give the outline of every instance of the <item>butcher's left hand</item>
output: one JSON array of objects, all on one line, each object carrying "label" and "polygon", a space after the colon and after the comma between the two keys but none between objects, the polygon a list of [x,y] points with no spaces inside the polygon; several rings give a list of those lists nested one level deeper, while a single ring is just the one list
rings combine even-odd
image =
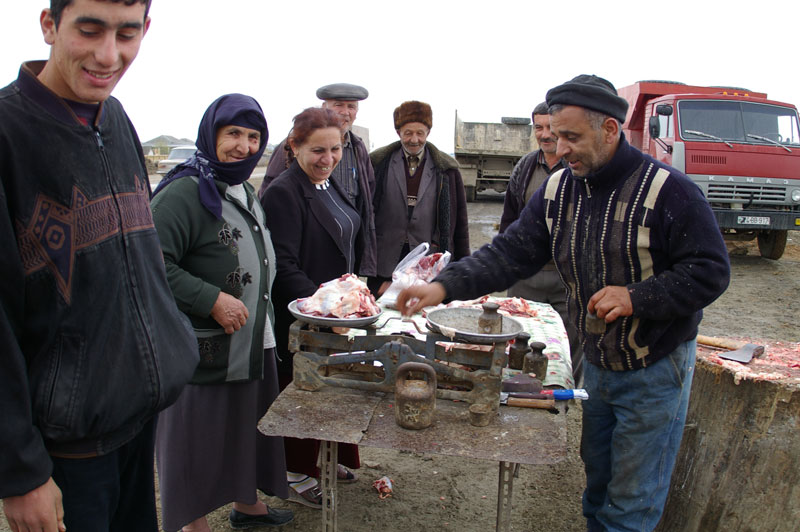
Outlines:
[{"label": "butcher's left hand", "polygon": [[590,298],[587,308],[588,312],[594,314],[599,318],[603,319],[607,323],[611,323],[620,317],[629,316],[633,314],[632,302],[627,287],[621,286],[607,286],[597,292]]}]

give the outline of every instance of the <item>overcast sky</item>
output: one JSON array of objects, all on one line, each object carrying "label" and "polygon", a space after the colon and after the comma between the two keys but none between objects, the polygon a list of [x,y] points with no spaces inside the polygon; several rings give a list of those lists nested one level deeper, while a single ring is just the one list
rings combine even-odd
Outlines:
[{"label": "overcast sky", "polygon": [[[113,94],[123,102],[143,142],[162,134],[194,139],[202,113],[217,96],[231,91],[253,95],[263,106],[274,145],[287,135],[292,117],[306,107],[320,105],[314,94],[319,85],[345,81],[366,86],[371,96],[362,105],[355,124],[369,128],[373,149],[397,140],[392,121],[393,108],[412,98],[433,105],[433,127],[429,140],[447,152],[452,152],[455,110],[464,121],[499,121],[502,116],[528,116],[548,89],[582,73],[598,74],[619,87],[644,79],[666,79],[701,85],[731,85],[768,93],[770,98],[800,105],[797,57],[798,1],[723,2],[674,0],[661,2],[574,0],[548,4],[538,1],[480,0],[401,2],[352,0],[345,2],[250,0],[154,0],[151,10],[152,23],[138,57]],[[37,19],[48,0],[5,0],[0,25],[0,72],[3,86],[15,78],[21,61],[47,58],[50,49],[44,43]]]}]

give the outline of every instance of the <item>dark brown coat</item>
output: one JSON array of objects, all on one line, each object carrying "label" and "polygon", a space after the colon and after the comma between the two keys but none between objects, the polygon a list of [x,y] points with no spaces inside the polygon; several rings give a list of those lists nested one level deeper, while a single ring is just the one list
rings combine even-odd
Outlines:
[{"label": "dark brown coat", "polygon": [[[458,168],[458,163],[451,157],[437,149],[432,143],[427,142],[425,148],[429,162],[424,163],[433,165],[435,182],[436,200],[436,214],[431,221],[430,236],[431,251],[451,251],[453,262],[470,254],[468,222],[466,199],[462,178]],[[390,277],[399,257],[394,257],[387,263],[384,256],[388,249],[395,250],[394,241],[407,235],[397,235],[392,224],[396,222],[381,215],[386,206],[383,201],[398,201],[397,197],[391,195],[392,188],[387,185],[389,166],[392,154],[401,149],[401,145],[398,141],[369,154],[375,171],[376,186],[374,201],[376,228],[376,235],[382,235],[378,240],[378,249],[379,277]],[[398,199],[405,205],[405,198]]]}]

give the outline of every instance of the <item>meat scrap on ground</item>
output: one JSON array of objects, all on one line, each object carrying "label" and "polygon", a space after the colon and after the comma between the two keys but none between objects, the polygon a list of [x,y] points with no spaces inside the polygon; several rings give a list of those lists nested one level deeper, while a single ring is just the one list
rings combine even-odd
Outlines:
[{"label": "meat scrap on ground", "polygon": [[344,318],[348,319],[373,316],[381,312],[366,284],[353,274],[346,274],[341,277],[322,284],[312,297],[297,300],[297,310],[308,315],[326,317]]}]

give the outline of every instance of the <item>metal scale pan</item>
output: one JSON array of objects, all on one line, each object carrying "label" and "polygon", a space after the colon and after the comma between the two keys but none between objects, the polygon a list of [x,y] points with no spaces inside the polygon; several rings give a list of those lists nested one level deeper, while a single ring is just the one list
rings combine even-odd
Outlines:
[{"label": "metal scale pan", "polygon": [[351,327],[356,328],[368,326],[378,320],[382,313],[382,311],[372,316],[357,318],[341,318],[316,316],[302,313],[297,308],[297,300],[290,302],[288,308],[289,312],[298,320],[305,322],[311,325],[326,327]]},{"label": "metal scale pan", "polygon": [[502,315],[502,332],[494,334],[479,333],[477,329],[478,319],[484,310],[469,308],[443,308],[431,311],[427,315],[427,326],[433,332],[449,338],[453,341],[472,344],[494,344],[507,341],[516,337],[523,329],[522,325],[515,319]]}]

